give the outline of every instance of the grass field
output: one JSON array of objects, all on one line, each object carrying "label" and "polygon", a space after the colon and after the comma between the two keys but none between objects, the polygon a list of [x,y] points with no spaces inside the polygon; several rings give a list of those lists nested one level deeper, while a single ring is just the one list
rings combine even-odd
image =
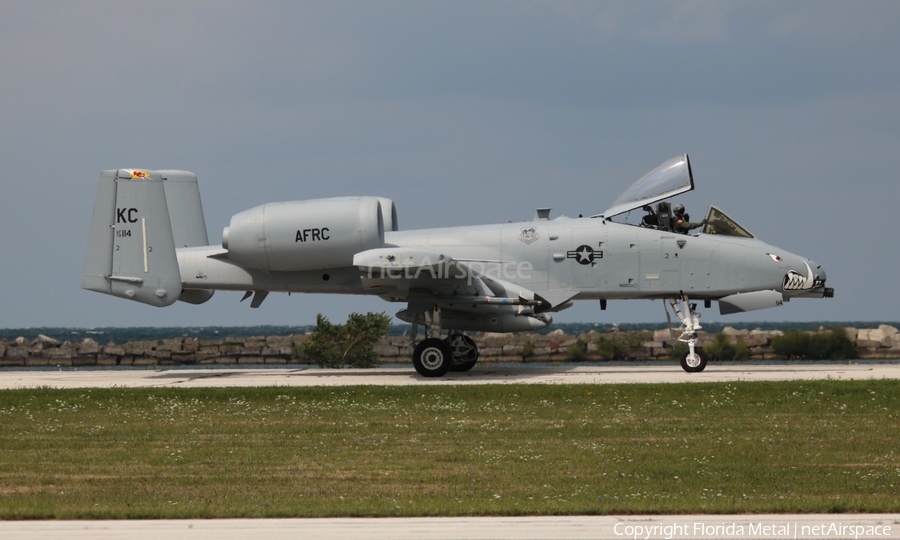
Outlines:
[{"label": "grass field", "polygon": [[836,512],[900,512],[900,385],[895,381],[810,382],[573,386],[469,386],[302,388],[26,390],[0,391],[0,518],[120,518],[296,516],[388,516],[645,513]]}]

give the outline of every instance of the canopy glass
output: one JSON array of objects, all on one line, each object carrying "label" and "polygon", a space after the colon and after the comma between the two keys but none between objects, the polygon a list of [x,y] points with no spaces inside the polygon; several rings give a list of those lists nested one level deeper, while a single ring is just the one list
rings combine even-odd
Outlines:
[{"label": "canopy glass", "polygon": [[610,218],[615,216],[694,189],[693,179],[688,155],[684,154],[666,161],[633,183],[601,216],[605,218]]}]

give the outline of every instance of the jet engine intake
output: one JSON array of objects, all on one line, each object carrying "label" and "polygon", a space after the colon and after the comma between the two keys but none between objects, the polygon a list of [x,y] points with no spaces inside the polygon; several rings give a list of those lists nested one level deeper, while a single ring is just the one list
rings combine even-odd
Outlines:
[{"label": "jet engine intake", "polygon": [[[234,215],[223,233],[223,246],[227,251],[229,260],[242,266],[260,270],[283,271],[302,271],[351,266],[355,253],[382,247],[384,243],[385,220],[382,202],[377,197],[344,197],[265,204]],[[388,219],[396,223],[395,211],[391,202]]]}]

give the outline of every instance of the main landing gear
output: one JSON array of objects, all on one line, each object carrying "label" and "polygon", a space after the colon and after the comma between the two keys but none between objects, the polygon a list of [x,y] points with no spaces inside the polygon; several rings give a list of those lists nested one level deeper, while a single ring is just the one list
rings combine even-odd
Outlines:
[{"label": "main landing gear", "polygon": [[[417,372],[424,377],[442,377],[451,371],[458,372],[463,372],[471,370],[477,362],[478,358],[477,346],[473,339],[459,332],[451,332],[446,339],[441,339],[440,316],[440,309],[436,307],[430,312],[426,312],[425,328],[427,337],[416,345],[413,354],[413,364]],[[415,342],[418,330],[418,321],[414,321],[411,339]]]},{"label": "main landing gear", "polygon": [[415,347],[413,355],[413,364],[417,372],[424,377],[442,377],[450,370],[453,364],[451,347],[446,341],[432,337],[422,341]]},{"label": "main landing gear", "polygon": [[[680,300],[680,308],[676,298],[670,298],[669,303],[682,325],[678,330],[682,333],[677,339],[688,344],[688,350],[681,355],[680,363],[683,370],[690,373],[701,372],[705,369],[708,359],[702,349],[696,346],[697,332],[701,327],[699,322],[700,314],[696,312],[696,304],[690,304],[687,296],[682,293]],[[671,322],[668,310],[666,310],[667,319]]]},{"label": "main landing gear", "polygon": [[464,372],[471,370],[477,362],[479,356],[476,344],[472,338],[461,333],[452,333],[445,341],[452,350],[453,364],[449,371]]}]

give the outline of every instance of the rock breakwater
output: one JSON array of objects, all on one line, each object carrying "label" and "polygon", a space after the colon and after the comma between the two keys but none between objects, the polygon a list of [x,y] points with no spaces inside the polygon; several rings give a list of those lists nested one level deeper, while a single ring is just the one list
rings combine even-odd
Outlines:
[{"label": "rock breakwater", "polygon": [[[297,345],[308,339],[306,335],[265,336],[213,339],[177,338],[101,344],[91,338],[74,341],[61,341],[42,335],[31,341],[21,337],[14,340],[0,340],[0,367],[80,366],[144,366],[230,364],[308,364],[313,363],[298,356]],[[586,361],[610,360],[609,353],[603,345],[617,343],[617,358],[644,361],[669,361],[678,342],[668,330],[617,332],[587,332],[574,336],[558,330],[546,335],[481,333],[473,336],[478,345],[481,361],[555,362],[575,359]],[[893,326],[881,325],[870,329],[845,328],[848,338],[856,344],[861,359],[900,359],[900,331]],[[745,345],[748,359],[763,360],[780,358],[772,349],[772,339],[784,333],[777,330],[740,330],[725,328],[721,333],[725,338],[707,332],[699,332],[699,346],[709,347],[718,341]],[[384,338],[374,347],[383,363],[410,362],[413,347],[407,337],[393,336]]]}]

